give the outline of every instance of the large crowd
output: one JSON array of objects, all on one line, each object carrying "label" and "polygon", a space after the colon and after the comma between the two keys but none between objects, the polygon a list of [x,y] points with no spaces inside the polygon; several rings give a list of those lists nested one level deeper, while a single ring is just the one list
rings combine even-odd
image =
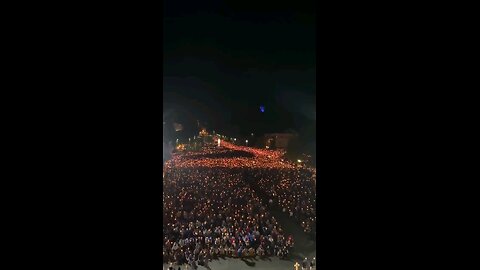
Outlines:
[{"label": "large crowd", "polygon": [[276,256],[285,257],[293,246],[293,239],[284,235],[282,228],[275,218],[270,214],[255,193],[242,179],[242,173],[226,172],[205,168],[199,169],[182,169],[172,170],[166,173],[164,184],[164,236],[163,249],[164,261],[191,264],[196,261],[203,262],[220,257]]},{"label": "large crowd", "polygon": [[311,171],[300,168],[298,169],[284,170],[256,170],[254,174],[254,178],[259,190],[268,198],[270,204],[274,204],[280,208],[283,212],[296,219],[300,224],[306,233],[315,232],[316,224],[316,192],[313,176]]},{"label": "large crowd", "polygon": [[[234,149],[207,147],[201,153],[179,154],[166,164],[164,174],[163,215],[163,254],[164,262],[173,262],[177,264],[190,264],[194,269],[197,263],[205,266],[210,260],[222,257],[236,257],[275,256],[286,258],[294,245],[293,236],[285,234],[280,224],[269,211],[270,206],[276,205],[290,216],[298,220],[307,233],[315,229],[315,189],[313,184],[311,171],[294,166],[269,155],[259,155],[254,153],[254,157],[235,158],[230,155]],[[222,158],[223,153],[230,156]],[[252,163],[257,166],[247,166]]]}]

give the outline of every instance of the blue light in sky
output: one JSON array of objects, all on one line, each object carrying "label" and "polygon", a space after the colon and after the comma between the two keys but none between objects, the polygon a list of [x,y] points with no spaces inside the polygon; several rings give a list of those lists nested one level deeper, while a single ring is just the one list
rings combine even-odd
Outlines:
[{"label": "blue light in sky", "polygon": [[260,111],[263,113],[265,110],[265,108],[262,104],[260,107]]}]

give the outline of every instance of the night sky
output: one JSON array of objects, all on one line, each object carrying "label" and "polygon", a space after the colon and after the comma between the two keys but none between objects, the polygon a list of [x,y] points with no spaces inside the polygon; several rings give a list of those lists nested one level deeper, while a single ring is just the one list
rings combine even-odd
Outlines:
[{"label": "night sky", "polygon": [[[315,111],[315,58],[316,42],[314,4],[309,2],[271,5],[245,1],[234,4],[223,1],[212,1],[195,3],[190,1],[166,0],[164,4],[163,92],[164,98],[164,119],[178,122],[183,124],[187,132],[194,132],[196,120],[203,122],[211,129],[215,129],[219,132],[246,134],[253,132],[282,132],[290,128],[300,132],[314,132],[316,116]],[[265,113],[260,112],[259,105],[265,105]]]}]

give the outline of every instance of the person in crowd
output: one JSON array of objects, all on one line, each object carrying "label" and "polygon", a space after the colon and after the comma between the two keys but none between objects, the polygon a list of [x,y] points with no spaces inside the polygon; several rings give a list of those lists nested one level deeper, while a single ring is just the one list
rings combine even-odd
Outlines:
[{"label": "person in crowd", "polygon": [[308,263],[308,259],[306,257],[302,262],[302,270],[307,270]]},{"label": "person in crowd", "polygon": [[310,262],[310,266],[309,270],[313,270],[315,265],[315,256]]}]

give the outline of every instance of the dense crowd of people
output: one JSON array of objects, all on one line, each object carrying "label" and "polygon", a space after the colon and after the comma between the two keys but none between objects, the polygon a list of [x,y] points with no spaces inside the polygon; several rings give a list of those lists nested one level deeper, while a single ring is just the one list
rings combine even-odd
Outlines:
[{"label": "dense crowd of people", "polygon": [[[269,206],[278,205],[285,212],[299,221],[307,233],[315,228],[315,190],[311,172],[279,160],[269,155],[256,154],[252,157],[237,158],[230,156],[222,159],[222,154],[231,155],[232,149],[206,147],[201,153],[177,154],[165,165],[164,178],[163,211],[163,254],[164,262],[173,262],[177,264],[190,264],[195,269],[196,264],[207,265],[209,260],[221,257],[234,257],[277,256],[281,258],[287,257],[294,245],[293,237],[284,233],[282,227],[269,211]],[[247,166],[252,163],[257,166]],[[218,155],[212,158],[212,154]]]},{"label": "dense crowd of people", "polygon": [[229,171],[224,171],[205,168],[199,169],[174,169],[166,173],[164,180],[164,236],[163,249],[164,261],[191,264],[197,261],[204,263],[211,259],[222,257],[273,256],[286,257],[293,246],[293,239],[284,235],[282,228],[275,218],[270,214],[255,193],[242,179],[242,174]]},{"label": "dense crowd of people", "polygon": [[255,180],[259,188],[266,196],[270,203],[277,205],[284,212],[298,221],[306,233],[314,232],[316,227],[316,193],[312,172],[302,168],[290,170],[257,170],[255,173]]},{"label": "dense crowd of people", "polygon": [[[299,166],[280,159],[283,152],[278,150],[276,151],[250,148],[239,146],[226,142],[221,141],[222,148],[218,148],[212,145],[207,146],[202,149],[201,154],[197,152],[175,153],[169,163],[168,167],[185,168],[210,167],[211,168],[243,168],[247,169],[258,168],[285,169],[291,169],[296,168]],[[236,153],[236,156],[232,158],[231,153]],[[246,156],[245,154],[250,154],[250,156]],[[199,157],[203,155],[200,159]]]}]

